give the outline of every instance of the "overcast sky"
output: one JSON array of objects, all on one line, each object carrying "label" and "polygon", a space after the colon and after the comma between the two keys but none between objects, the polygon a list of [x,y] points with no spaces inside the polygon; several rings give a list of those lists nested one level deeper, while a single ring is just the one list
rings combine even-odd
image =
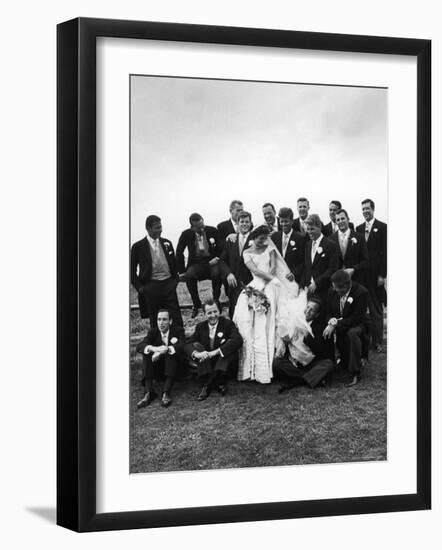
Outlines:
[{"label": "overcast sky", "polygon": [[360,200],[370,197],[376,202],[376,216],[383,221],[387,221],[387,90],[381,89],[234,81],[132,76],[131,81],[131,242],[144,237],[144,224],[147,214],[158,214],[163,220],[163,236],[171,239],[175,245],[182,230],[187,229],[189,213],[200,212],[208,226],[229,218],[228,206],[232,199],[240,199],[252,214],[255,226],[262,222],[261,205],[271,201],[276,207],[289,206],[296,212],[296,199],[305,195],[310,201],[310,213],[318,213],[324,222],[328,222],[328,203],[333,199],[341,200],[355,224],[362,223]]}]

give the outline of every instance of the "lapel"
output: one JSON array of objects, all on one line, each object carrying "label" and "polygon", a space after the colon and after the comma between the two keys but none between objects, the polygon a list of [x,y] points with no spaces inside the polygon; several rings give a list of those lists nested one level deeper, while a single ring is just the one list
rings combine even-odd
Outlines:
[{"label": "lapel", "polygon": [[[217,327],[214,340],[214,349],[218,348],[222,339],[225,337],[224,334],[224,325],[223,318],[220,316]],[[222,333],[224,335],[220,337],[219,338],[218,334]]]},{"label": "lapel", "polygon": [[[375,219],[371,228],[367,242],[367,244],[372,242],[373,238],[374,229],[377,228],[378,230],[377,219]],[[364,224],[364,239],[365,237],[365,222]],[[376,230],[375,234],[377,232]]]},{"label": "lapel", "polygon": [[[313,261],[312,266],[316,264],[319,260],[320,256],[316,250],[316,252]],[[322,248],[322,253],[326,252],[325,251],[323,246],[324,238],[322,238],[320,244],[319,243],[319,248]],[[310,248],[310,257],[311,255],[311,246]],[[310,242],[312,242],[311,240]]]},{"label": "lapel", "polygon": [[143,245],[147,258],[147,260],[150,266],[152,263],[152,258],[150,246],[148,239],[145,236]]},{"label": "lapel", "polygon": [[[294,231],[293,227],[292,227],[287,245],[287,247],[284,255],[284,259],[286,259],[291,247],[290,242],[291,240],[295,240],[294,239],[293,235]],[[281,255],[283,252],[283,244],[284,236],[283,232],[281,232]]]},{"label": "lapel", "polygon": [[358,243],[353,243],[351,239],[356,238],[357,241],[357,236],[354,230],[350,230],[350,233],[347,245],[347,248],[344,257],[344,259],[348,256],[350,249],[354,247]]},{"label": "lapel", "polygon": [[352,298],[352,303],[354,300],[354,295],[353,297],[354,290],[354,286],[352,283],[352,287],[345,303],[342,315],[344,318],[350,309],[351,303],[349,303],[349,298]]}]

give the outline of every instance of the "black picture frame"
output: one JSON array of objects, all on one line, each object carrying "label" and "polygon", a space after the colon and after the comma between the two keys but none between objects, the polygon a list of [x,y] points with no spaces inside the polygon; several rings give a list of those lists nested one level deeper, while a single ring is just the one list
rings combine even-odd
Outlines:
[{"label": "black picture frame", "polygon": [[[82,18],[58,24],[57,33],[58,56],[57,61],[57,173],[58,187],[57,210],[58,237],[57,254],[57,313],[58,319],[57,350],[57,524],[79,532],[278,519],[419,510],[429,509],[431,505],[431,325],[431,40],[331,34],[277,30]],[[387,54],[414,56],[417,60],[417,280],[417,451],[417,493],[367,497],[235,505],[109,513],[96,512],[96,255],[96,125],[96,37],[107,37],[238,45],[295,48],[330,51]]]}]

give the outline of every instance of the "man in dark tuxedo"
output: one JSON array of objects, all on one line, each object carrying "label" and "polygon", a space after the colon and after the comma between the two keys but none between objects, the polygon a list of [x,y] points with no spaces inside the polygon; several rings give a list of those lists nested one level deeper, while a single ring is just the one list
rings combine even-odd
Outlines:
[{"label": "man in dark tuxedo", "polygon": [[323,306],[325,306],[328,290],[330,286],[330,279],[332,275],[338,268],[338,249],[334,242],[323,236],[321,231],[322,225],[320,218],[317,214],[312,214],[306,220],[307,232],[309,239],[305,245],[304,267],[301,278],[300,286],[307,289],[309,296],[316,295],[318,296]]},{"label": "man in dark tuxedo", "polygon": [[182,363],[184,355],[184,331],[182,327],[175,327],[172,320],[170,313],[167,309],[159,309],[157,317],[157,326],[150,329],[147,335],[140,344],[136,346],[137,352],[141,353],[143,357],[143,376],[144,396],[137,404],[137,408],[142,408],[151,404],[154,399],[158,396],[154,389],[154,379],[160,379],[164,380],[161,396],[161,406],[166,407],[171,405],[172,401],[170,394],[179,367]]},{"label": "man in dark tuxedo", "polygon": [[343,367],[347,370],[349,377],[346,383],[346,387],[354,386],[360,381],[361,373],[361,359],[368,322],[366,315],[368,300],[368,292],[366,288],[358,283],[352,281],[348,272],[344,270],[339,270],[331,276],[332,286],[328,294],[327,305],[327,325],[323,333],[324,338],[329,339],[336,335],[336,345],[339,352]]},{"label": "man in dark tuxedo", "polygon": [[225,241],[228,236],[239,232],[239,214],[244,210],[242,201],[237,200],[233,200],[230,204],[229,210],[231,215],[230,219],[219,223],[217,226],[221,247],[224,248]]},{"label": "man in dark tuxedo", "polygon": [[294,231],[306,235],[307,233],[307,228],[306,221],[308,217],[310,207],[308,199],[304,197],[300,197],[297,201],[297,209],[299,217],[295,219],[293,223],[293,227]]},{"label": "man in dark tuxedo", "polygon": [[206,320],[198,324],[186,347],[186,351],[189,359],[197,363],[198,375],[205,380],[197,400],[202,401],[206,399],[215,386],[221,395],[225,395],[227,391],[226,380],[227,372],[237,367],[237,354],[242,345],[243,340],[236,326],[231,320],[221,316],[218,304],[212,300],[208,300],[203,307]]},{"label": "man in dark tuxedo", "polygon": [[[203,218],[200,214],[194,213],[189,218],[191,227],[182,232],[178,242],[176,254],[179,276],[185,278],[186,284],[192,299],[193,305],[191,316],[193,318],[197,316],[201,303],[198,292],[198,281],[210,279],[212,283],[213,297],[215,301],[219,304],[220,291],[221,287],[221,278],[219,266],[220,246],[218,231],[215,227],[205,226]],[[187,269],[185,268],[184,252],[187,247],[188,252]]]},{"label": "man in dark tuxedo", "polygon": [[[323,231],[324,236],[329,237],[338,231],[338,226],[336,222],[336,213],[342,209],[342,205],[340,201],[334,200],[329,203],[329,212],[330,222],[323,226],[322,233]],[[352,222],[349,222],[349,226],[351,230],[354,230],[354,226]]]},{"label": "man in dark tuxedo", "polygon": [[326,325],[322,315],[320,315],[321,305],[319,299],[311,298],[308,302],[305,311],[305,317],[311,328],[312,334],[308,334],[304,339],[304,343],[308,346],[314,355],[314,359],[307,366],[296,366],[290,361],[287,353],[282,357],[275,358],[273,364],[273,371],[276,377],[278,377],[284,382],[279,389],[279,393],[297,386],[306,385],[313,389],[320,384],[324,384],[334,370],[334,347],[332,339],[324,339],[323,333]]},{"label": "man in dark tuxedo", "polygon": [[293,228],[293,212],[291,208],[282,207],[278,212],[281,230],[271,235],[272,240],[292,273],[287,278],[290,280],[296,280],[299,285],[304,265],[305,249],[305,245],[307,241],[307,236],[297,232]]},{"label": "man in dark tuxedo", "polygon": [[365,240],[360,234],[349,228],[349,218],[346,210],[341,209],[336,212],[336,222],[339,228],[337,232],[333,233],[330,239],[338,246],[338,251],[339,269],[343,269],[348,272],[352,280],[365,285],[365,273],[369,264],[369,260],[367,248]]},{"label": "man in dark tuxedo", "polygon": [[386,284],[387,270],[387,226],[388,225],[374,218],[375,204],[371,199],[362,200],[362,213],[366,222],[358,226],[356,230],[364,237],[368,251],[369,262],[366,271],[366,284],[369,295],[369,308],[372,325],[371,330],[372,334],[372,343],[377,352],[382,351],[383,333],[383,307],[387,302]]},{"label": "man in dark tuxedo", "polygon": [[274,205],[271,203],[265,203],[262,207],[262,211],[265,222],[264,224],[270,229],[270,234],[271,234],[280,230],[280,224],[278,219],[276,215],[276,211]]},{"label": "man in dark tuxedo", "polygon": [[232,320],[234,309],[243,285],[247,285],[252,280],[252,275],[244,263],[243,256],[243,252],[250,244],[250,234],[252,223],[251,218],[251,214],[243,210],[239,215],[239,232],[235,240],[227,240],[222,253],[220,265],[221,273],[227,284],[229,301],[229,315]]},{"label": "man in dark tuxedo", "polygon": [[137,291],[141,318],[149,317],[151,328],[156,326],[158,311],[160,307],[166,307],[171,313],[175,326],[184,326],[177,297],[178,272],[174,250],[171,240],[161,238],[162,228],[161,219],[155,215],[149,215],[145,223],[147,236],[133,244],[131,251],[131,283]]}]

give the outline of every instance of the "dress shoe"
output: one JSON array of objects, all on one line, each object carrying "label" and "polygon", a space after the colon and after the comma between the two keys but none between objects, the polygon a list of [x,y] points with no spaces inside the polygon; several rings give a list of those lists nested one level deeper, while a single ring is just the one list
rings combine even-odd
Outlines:
[{"label": "dress shoe", "polygon": [[195,318],[198,314],[199,308],[198,306],[194,306],[192,309],[191,314],[191,318]]},{"label": "dress shoe", "polygon": [[168,392],[164,392],[162,395],[161,402],[161,406],[164,407],[168,407],[172,404],[172,400]]},{"label": "dress shoe", "polygon": [[157,394],[155,392],[151,391],[152,392],[147,392],[141,400],[137,403],[137,407],[138,409],[143,408],[151,404],[153,400],[157,398]]},{"label": "dress shoe", "polygon": [[217,390],[222,396],[225,396],[227,392],[227,386],[223,384],[219,384],[221,385],[218,385]]},{"label": "dress shoe", "polygon": [[358,375],[354,375],[353,377],[352,375],[344,385],[344,387],[351,387],[357,385],[360,380],[360,376]]},{"label": "dress shoe", "polygon": [[210,391],[208,386],[203,386],[200,393],[197,398],[198,401],[202,401],[208,398]]}]

